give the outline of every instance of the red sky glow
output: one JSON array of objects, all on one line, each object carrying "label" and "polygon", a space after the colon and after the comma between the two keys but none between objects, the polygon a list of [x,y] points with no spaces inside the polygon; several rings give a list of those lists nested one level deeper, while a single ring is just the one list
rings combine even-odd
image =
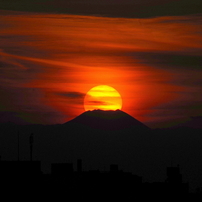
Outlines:
[{"label": "red sky glow", "polygon": [[149,125],[160,126],[162,121],[177,120],[182,120],[191,116],[198,116],[202,114],[202,95],[198,92],[202,92],[202,71],[201,67],[202,45],[202,31],[201,16],[192,15],[159,17],[141,19],[133,18],[121,18],[101,17],[61,14],[47,14],[14,12],[8,14],[5,10],[0,16],[0,65],[1,72],[0,77],[0,112],[5,113],[10,113],[14,116],[29,123],[37,123],[48,124],[63,123],[75,117],[84,112],[83,100],[86,93],[93,87],[99,85],[108,85],[113,87],[121,94],[123,101],[122,110]]}]

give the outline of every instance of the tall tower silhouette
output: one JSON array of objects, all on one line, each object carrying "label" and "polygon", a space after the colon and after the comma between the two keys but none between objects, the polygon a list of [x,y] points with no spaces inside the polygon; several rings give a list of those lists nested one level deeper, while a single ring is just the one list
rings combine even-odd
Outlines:
[{"label": "tall tower silhouette", "polygon": [[32,132],[29,139],[30,143],[30,161],[32,161],[33,147],[33,141],[34,141],[33,137],[33,133]]},{"label": "tall tower silhouette", "polygon": [[19,153],[19,143],[20,145],[19,140],[19,130],[17,135],[18,147],[18,152],[17,153],[18,157],[17,155],[18,161],[20,160]]}]

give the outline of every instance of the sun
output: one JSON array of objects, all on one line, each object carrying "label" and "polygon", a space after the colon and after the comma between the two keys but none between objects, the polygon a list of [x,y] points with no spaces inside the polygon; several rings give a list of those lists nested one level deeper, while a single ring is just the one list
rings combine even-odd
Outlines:
[{"label": "sun", "polygon": [[100,86],[96,86],[90,89],[87,93],[84,100],[84,105],[85,111],[92,110],[100,109],[101,110],[114,110],[121,109],[122,107],[122,100],[121,96],[116,89],[107,85],[98,85]]}]

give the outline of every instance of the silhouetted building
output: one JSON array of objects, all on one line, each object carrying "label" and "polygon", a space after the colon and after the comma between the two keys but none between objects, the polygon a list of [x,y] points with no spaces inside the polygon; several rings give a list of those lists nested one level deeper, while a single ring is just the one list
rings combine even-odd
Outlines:
[{"label": "silhouetted building", "polygon": [[126,200],[134,199],[140,196],[155,197],[153,196],[163,197],[168,196],[172,197],[177,196],[183,197],[188,195],[189,191],[189,187],[188,183],[183,183],[179,166],[175,167],[167,167],[167,178],[165,182],[142,183],[142,177],[135,175],[129,172],[124,172],[118,168],[117,164],[110,165],[110,170],[102,172],[101,170],[82,171],[82,159],[77,159],[77,169],[75,173],[73,169],[73,164],[69,163],[55,163],[51,164],[51,174],[41,174],[41,163],[38,161],[0,161],[0,178],[3,185],[10,186],[11,183],[14,188],[18,186],[19,182],[23,184],[23,189],[32,190],[29,188],[40,187],[42,190],[46,189],[47,193],[53,192],[58,193],[77,194],[77,193],[89,195],[93,193],[97,196],[109,196],[107,195],[116,196],[118,200],[119,197],[125,200],[126,195],[128,197]]},{"label": "silhouetted building", "polygon": [[73,164],[69,163],[53,163],[51,166],[51,174],[53,175],[66,176],[70,174],[73,174]]},{"label": "silhouetted building", "polygon": [[40,175],[41,173],[41,162],[39,161],[0,161],[0,175],[7,176],[5,175],[12,176],[20,176],[18,177],[25,176],[33,176]]},{"label": "silhouetted building", "polygon": [[79,159],[77,161],[77,172],[81,173],[82,171],[82,161],[83,160]]},{"label": "silhouetted building", "polygon": [[29,140],[30,146],[30,161],[32,161],[33,155],[33,143],[34,141],[33,136],[33,132],[30,136]]},{"label": "silhouetted building", "polygon": [[167,180],[165,180],[169,183],[177,184],[182,183],[182,175],[180,174],[180,170],[179,165],[176,167],[167,167]]},{"label": "silhouetted building", "polygon": [[111,164],[110,167],[110,172],[118,172],[119,171],[118,166],[117,164]]},{"label": "silhouetted building", "polygon": [[182,176],[180,172],[180,168],[179,165],[176,167],[169,167],[168,166],[167,171],[166,188],[169,193],[178,194],[187,194],[189,190],[189,184],[187,183],[183,183],[182,180]]}]

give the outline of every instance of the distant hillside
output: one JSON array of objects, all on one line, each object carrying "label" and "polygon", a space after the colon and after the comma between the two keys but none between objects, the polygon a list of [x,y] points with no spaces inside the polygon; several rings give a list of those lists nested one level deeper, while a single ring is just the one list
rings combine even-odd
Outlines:
[{"label": "distant hillside", "polygon": [[189,117],[191,118],[187,121],[183,123],[181,123],[172,127],[173,128],[177,128],[175,129],[180,128],[187,128],[198,129],[202,129],[202,116],[198,116],[196,117]]}]

